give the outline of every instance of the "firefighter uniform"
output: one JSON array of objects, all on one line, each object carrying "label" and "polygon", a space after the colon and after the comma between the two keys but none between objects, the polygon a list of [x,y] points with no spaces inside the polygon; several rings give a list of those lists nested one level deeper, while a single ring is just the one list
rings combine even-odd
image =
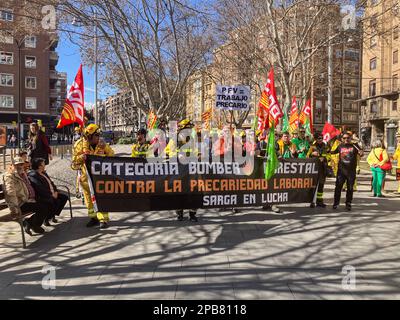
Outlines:
[{"label": "firefighter uniform", "polygon": [[[188,158],[192,153],[198,155],[198,152],[193,143],[193,149],[189,146],[183,146],[188,143],[187,139],[185,140],[179,139],[179,132],[184,129],[189,129],[193,127],[193,126],[189,120],[186,119],[181,121],[178,125],[178,140],[177,144],[171,139],[166,147],[165,152],[168,158],[176,157],[178,155],[184,153]],[[197,212],[197,209],[189,209],[189,217],[190,221],[197,222],[198,220],[196,216]],[[176,212],[178,221],[184,221],[183,213],[183,209],[177,209]]]},{"label": "firefighter uniform", "polygon": [[[328,161],[329,157],[328,148],[322,139],[323,139],[322,135],[318,135],[315,141],[310,148],[307,154],[307,158],[318,158],[321,162],[320,164],[318,178],[318,184],[317,195],[316,206],[325,208],[326,206],[323,201],[324,184],[325,184],[328,171]],[[312,201],[310,207],[315,207],[315,205]],[[318,143],[318,138],[320,139],[320,143]],[[318,155],[312,154],[316,152]]]},{"label": "firefighter uniform", "polygon": [[132,152],[131,156],[135,158],[147,158],[150,146],[150,143],[146,142],[142,144],[141,144],[138,142],[132,146]]},{"label": "firefighter uniform", "polygon": [[80,178],[80,184],[82,188],[84,196],[85,203],[87,207],[89,216],[92,222],[96,219],[102,224],[107,224],[109,221],[109,214],[106,212],[95,212],[94,209],[89,186],[87,169],[85,165],[85,161],[86,155],[109,156],[114,156],[114,152],[108,144],[99,142],[98,144],[94,146],[89,143],[88,137],[100,131],[99,127],[91,123],[85,130],[84,134],[74,145],[73,151],[72,168],[75,170],[80,170],[81,173]]},{"label": "firefighter uniform", "polygon": [[[400,132],[399,130],[396,134],[397,140],[397,147],[395,152],[392,159],[397,160],[397,168],[400,168],[400,136]],[[397,193],[400,193],[400,181],[399,180],[398,185],[399,183]]]},{"label": "firefighter uniform", "polygon": [[[339,154],[332,154],[330,155],[331,161],[331,167],[333,171],[335,177],[337,176],[339,159]],[[332,145],[331,150],[331,151],[335,151],[341,143],[339,139],[336,139]]]}]

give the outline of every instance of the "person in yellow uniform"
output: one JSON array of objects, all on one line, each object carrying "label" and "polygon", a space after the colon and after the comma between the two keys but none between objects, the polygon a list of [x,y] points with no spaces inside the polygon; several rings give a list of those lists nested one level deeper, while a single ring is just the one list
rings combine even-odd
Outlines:
[{"label": "person in yellow uniform", "polygon": [[[335,177],[337,177],[338,168],[339,158],[339,154],[331,154],[330,157],[331,162],[330,163],[332,169]],[[339,146],[341,143],[341,138],[342,137],[338,136],[334,138],[333,137],[333,141],[331,145],[331,151],[335,151]]]},{"label": "person in yellow uniform", "polygon": [[86,155],[109,156],[114,156],[114,152],[108,144],[100,140],[101,130],[96,124],[89,124],[84,130],[82,137],[79,140],[75,142],[73,150],[72,169],[81,171],[80,182],[83,191],[85,203],[87,207],[90,220],[86,226],[89,227],[100,225],[100,229],[104,229],[108,228],[109,218],[109,214],[105,212],[95,212],[94,209],[89,187],[87,170],[85,165]]},{"label": "person in yellow uniform", "polygon": [[[185,145],[189,142],[190,137],[184,137],[183,135],[179,135],[180,132],[185,129],[193,129],[193,124],[187,118],[178,123],[178,130],[177,135],[178,133],[177,146],[173,139],[170,140],[165,150],[166,155],[170,159],[177,156],[179,157],[183,152],[186,156],[190,156],[193,153],[197,155],[198,153],[194,143],[192,148]],[[197,222],[198,218],[196,217],[197,209],[189,209],[189,220],[193,222]],[[184,210],[179,208],[176,212],[178,221],[184,221]]]},{"label": "person in yellow uniform", "polygon": [[142,128],[137,133],[137,143],[135,143],[132,147],[132,152],[131,156],[135,158],[147,158],[149,152],[150,144],[146,139],[147,132],[146,129]]},{"label": "person in yellow uniform", "polygon": [[[399,170],[400,166],[400,130],[396,133],[397,143],[397,147],[395,153],[393,155],[393,160],[397,160],[397,167]],[[398,183],[398,188],[397,193],[400,193],[400,180]]]}]

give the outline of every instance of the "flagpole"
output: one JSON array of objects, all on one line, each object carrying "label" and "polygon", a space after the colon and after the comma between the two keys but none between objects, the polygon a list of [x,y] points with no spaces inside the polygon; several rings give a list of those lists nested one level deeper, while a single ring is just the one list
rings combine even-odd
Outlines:
[{"label": "flagpole", "polygon": [[98,14],[94,13],[94,49],[95,53],[94,70],[95,68],[94,81],[95,100],[94,105],[94,113],[95,123],[99,125],[98,120],[98,70],[98,49],[97,28],[97,24],[96,20]]}]

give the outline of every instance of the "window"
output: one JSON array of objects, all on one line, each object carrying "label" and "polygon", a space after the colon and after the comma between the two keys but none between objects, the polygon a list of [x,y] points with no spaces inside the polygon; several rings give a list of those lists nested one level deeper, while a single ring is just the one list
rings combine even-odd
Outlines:
[{"label": "window", "polygon": [[372,80],[371,82],[370,80],[369,87],[369,96],[375,96],[376,94],[376,80]]},{"label": "window", "polygon": [[396,75],[393,75],[392,82],[392,91],[399,91],[398,77],[397,73]]},{"label": "window", "polygon": [[2,43],[13,44],[14,40],[12,36],[11,36],[5,32],[4,31],[0,31],[0,43]]},{"label": "window", "polygon": [[370,112],[373,113],[377,113],[378,109],[377,103],[376,101],[372,101],[370,104]]},{"label": "window", "polygon": [[36,57],[32,56],[25,56],[25,67],[28,68],[36,68]]},{"label": "window", "polygon": [[392,111],[397,111],[397,101],[393,101],[392,104]]},{"label": "window", "polygon": [[375,70],[376,68],[377,60],[376,58],[372,58],[370,61],[370,70]]},{"label": "window", "polygon": [[398,50],[397,50],[393,52],[393,64],[397,64],[398,62]]},{"label": "window", "polygon": [[374,14],[370,19],[370,27],[371,29],[375,29],[375,30],[377,29],[378,21],[377,14]]},{"label": "window", "polygon": [[36,109],[37,107],[37,101],[35,97],[28,97],[24,100],[26,100],[26,109]]},{"label": "window", "polygon": [[0,64],[7,64],[12,65],[13,63],[13,53],[7,52],[0,52]]},{"label": "window", "polygon": [[370,40],[370,48],[372,48],[376,46],[377,44],[377,36],[375,35],[371,37]]},{"label": "window", "polygon": [[395,26],[397,27],[394,27],[393,32],[393,39],[395,40],[399,38],[399,35],[400,31],[399,26]]},{"label": "window", "polygon": [[0,86],[13,87],[14,83],[14,78],[13,74],[0,74]]},{"label": "window", "polygon": [[36,37],[34,36],[30,36],[25,38],[25,47],[30,48],[36,48]]},{"label": "window", "polygon": [[30,89],[36,89],[36,77],[25,77],[25,88]]},{"label": "window", "polygon": [[334,108],[336,110],[340,110],[340,103],[335,103]]},{"label": "window", "polygon": [[13,11],[10,9],[0,9],[1,10],[0,13],[0,20],[7,21],[13,21]]},{"label": "window", "polygon": [[14,97],[11,95],[0,95],[0,108],[13,108],[14,106]]}]

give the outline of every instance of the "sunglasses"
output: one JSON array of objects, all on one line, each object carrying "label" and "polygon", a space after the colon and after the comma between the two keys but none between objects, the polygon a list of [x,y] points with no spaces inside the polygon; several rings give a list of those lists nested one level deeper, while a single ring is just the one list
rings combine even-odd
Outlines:
[{"label": "sunglasses", "polygon": [[348,137],[343,137],[343,140],[350,140],[352,138]]}]

